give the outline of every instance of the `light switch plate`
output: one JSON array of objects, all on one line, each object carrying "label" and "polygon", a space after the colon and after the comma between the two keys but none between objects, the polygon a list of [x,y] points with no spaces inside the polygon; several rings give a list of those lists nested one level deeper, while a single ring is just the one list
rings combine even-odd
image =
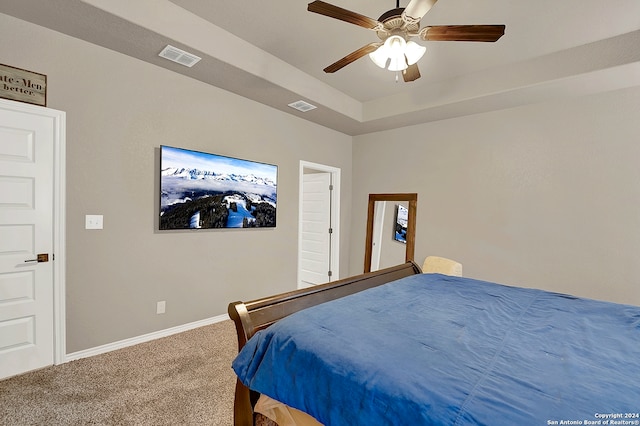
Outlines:
[{"label": "light switch plate", "polygon": [[103,215],[86,215],[85,218],[85,229],[103,229]]}]

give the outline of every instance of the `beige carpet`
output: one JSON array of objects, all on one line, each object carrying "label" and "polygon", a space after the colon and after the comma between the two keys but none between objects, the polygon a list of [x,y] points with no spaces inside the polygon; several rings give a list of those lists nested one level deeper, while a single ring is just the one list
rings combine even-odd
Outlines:
[{"label": "beige carpet", "polygon": [[232,322],[228,320],[175,335],[100,355],[71,362],[0,381],[0,425],[233,425],[233,399],[235,376],[230,366],[237,351],[235,330]]}]

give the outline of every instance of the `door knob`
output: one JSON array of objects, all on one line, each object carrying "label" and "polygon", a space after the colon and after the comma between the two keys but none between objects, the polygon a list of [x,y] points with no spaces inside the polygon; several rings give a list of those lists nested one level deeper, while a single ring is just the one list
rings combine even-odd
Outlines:
[{"label": "door knob", "polygon": [[38,254],[36,259],[31,259],[23,261],[26,263],[35,262],[41,263],[42,262],[49,262],[48,253],[44,253],[42,254]]}]

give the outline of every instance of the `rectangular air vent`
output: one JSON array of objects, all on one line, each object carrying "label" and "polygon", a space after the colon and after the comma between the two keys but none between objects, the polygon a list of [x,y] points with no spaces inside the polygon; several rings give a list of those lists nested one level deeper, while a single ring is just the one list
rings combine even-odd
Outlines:
[{"label": "rectangular air vent", "polygon": [[201,58],[197,56],[177,48],[170,45],[168,45],[160,52],[159,56],[172,61],[188,67],[191,67],[201,60]]},{"label": "rectangular air vent", "polygon": [[317,108],[317,107],[304,101],[300,100],[289,104],[287,105],[302,112],[306,112],[313,109]]}]

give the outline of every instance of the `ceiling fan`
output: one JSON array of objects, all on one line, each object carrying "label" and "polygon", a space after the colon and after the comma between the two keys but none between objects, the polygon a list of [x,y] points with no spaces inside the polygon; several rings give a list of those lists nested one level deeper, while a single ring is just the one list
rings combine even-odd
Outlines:
[{"label": "ceiling fan", "polygon": [[360,58],[368,54],[374,63],[382,68],[402,73],[405,83],[421,78],[417,63],[427,49],[409,39],[416,37],[426,41],[459,41],[496,42],[504,33],[505,25],[447,25],[427,26],[420,28],[420,22],[423,17],[433,6],[437,0],[411,0],[406,8],[400,8],[398,0],[395,8],[384,13],[376,20],[320,0],[316,0],[308,4],[308,11],[316,13],[363,27],[375,31],[380,41],[370,43],[347,55],[324,69],[325,73],[333,73]]}]

